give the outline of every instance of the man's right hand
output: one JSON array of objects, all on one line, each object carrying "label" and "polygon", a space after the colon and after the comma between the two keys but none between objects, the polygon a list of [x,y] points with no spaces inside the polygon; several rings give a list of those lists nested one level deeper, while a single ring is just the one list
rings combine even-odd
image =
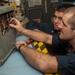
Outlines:
[{"label": "man's right hand", "polygon": [[10,27],[14,28],[15,29],[20,32],[24,29],[21,24],[16,18],[12,18],[10,21]]}]

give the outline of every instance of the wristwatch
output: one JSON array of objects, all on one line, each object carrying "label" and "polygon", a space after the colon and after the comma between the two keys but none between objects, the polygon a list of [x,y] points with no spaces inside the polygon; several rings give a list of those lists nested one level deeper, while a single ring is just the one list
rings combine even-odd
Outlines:
[{"label": "wristwatch", "polygon": [[25,45],[26,44],[22,44],[20,45],[19,45],[18,49],[20,50],[21,47]]}]

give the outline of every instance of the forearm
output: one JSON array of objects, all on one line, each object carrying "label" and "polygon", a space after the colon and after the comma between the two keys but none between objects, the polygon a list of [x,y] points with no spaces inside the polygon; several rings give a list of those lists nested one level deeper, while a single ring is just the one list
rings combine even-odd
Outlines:
[{"label": "forearm", "polygon": [[[40,41],[44,42],[48,44],[52,44],[52,36],[43,32],[40,32],[32,30],[24,29],[18,20],[14,18],[13,17],[11,21],[10,20],[11,24],[10,22],[10,27],[14,28],[19,32],[20,32],[29,37],[33,39],[33,40]],[[13,24],[12,22],[13,20],[14,22]]]},{"label": "forearm", "polygon": [[47,34],[41,31],[37,31],[25,29],[24,29],[20,32],[27,36],[33,39],[33,40],[40,41],[50,44],[52,44],[52,35]]},{"label": "forearm", "polygon": [[37,69],[45,73],[48,73],[57,72],[57,64],[56,57],[48,55],[38,51],[34,50],[32,48],[24,47],[23,45],[20,49],[21,52],[29,64],[36,68]]}]

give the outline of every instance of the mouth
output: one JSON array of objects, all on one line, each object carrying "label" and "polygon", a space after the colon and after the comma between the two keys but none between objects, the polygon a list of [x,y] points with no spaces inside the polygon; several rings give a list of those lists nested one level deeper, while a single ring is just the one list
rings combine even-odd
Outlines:
[{"label": "mouth", "polygon": [[58,23],[57,25],[55,22],[54,27],[58,27]]},{"label": "mouth", "polygon": [[54,25],[54,28],[58,28],[58,26]]},{"label": "mouth", "polygon": [[59,29],[58,25],[54,25],[55,30],[56,29]]},{"label": "mouth", "polygon": [[62,32],[61,30],[59,33],[60,35],[64,33]]}]

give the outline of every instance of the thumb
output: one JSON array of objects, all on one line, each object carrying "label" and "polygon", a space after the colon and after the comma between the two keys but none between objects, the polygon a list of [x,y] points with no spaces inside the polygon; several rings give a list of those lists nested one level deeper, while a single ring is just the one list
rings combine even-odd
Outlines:
[{"label": "thumb", "polygon": [[10,24],[10,27],[15,28],[16,28],[16,26],[12,24]]}]

